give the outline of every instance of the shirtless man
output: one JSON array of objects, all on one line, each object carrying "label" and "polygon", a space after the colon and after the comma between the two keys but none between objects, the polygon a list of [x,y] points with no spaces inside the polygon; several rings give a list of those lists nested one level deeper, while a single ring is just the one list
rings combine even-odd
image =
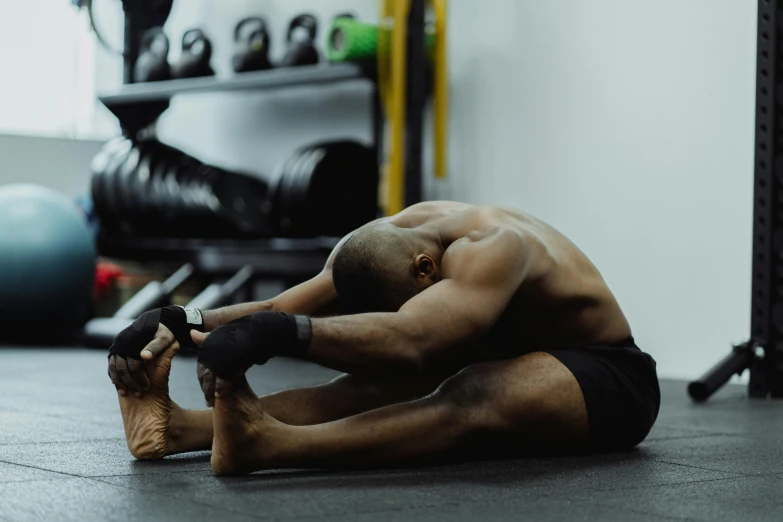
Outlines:
[{"label": "shirtless man", "polygon": [[[174,453],[212,449],[211,464],[216,475],[236,475],[269,468],[344,467],[416,464],[437,460],[624,450],[642,442],[657,418],[660,396],[654,360],[635,346],[629,323],[596,268],[576,246],[549,225],[516,209],[429,201],[361,227],[338,244],[320,275],[268,301],[203,312],[172,307],[147,313],[116,339],[109,360],[109,374],[118,391],[128,444],[133,455],[144,460]],[[346,373],[322,386],[285,391],[259,398],[251,391],[243,372],[276,356],[296,357]],[[199,343],[199,378],[210,410],[183,410],[169,399],[167,382],[171,358],[181,344]]]}]

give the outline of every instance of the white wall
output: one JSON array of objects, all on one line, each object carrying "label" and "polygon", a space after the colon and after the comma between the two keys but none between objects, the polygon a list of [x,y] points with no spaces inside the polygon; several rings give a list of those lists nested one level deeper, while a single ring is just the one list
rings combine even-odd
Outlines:
[{"label": "white wall", "polygon": [[[487,0],[481,8],[471,0],[451,0],[450,5],[451,117],[451,178],[446,182],[428,182],[428,196],[521,207],[554,224],[573,239],[599,266],[629,316],[640,345],[655,355],[662,376],[694,377],[702,372],[748,334],[749,323],[755,28],[755,2],[751,0],[570,0],[562,3],[539,0]],[[360,85],[270,93],[178,99],[160,123],[161,137],[215,163],[267,173],[298,144],[332,135],[369,139],[367,88]],[[175,41],[188,27],[203,26],[215,42],[214,68],[229,75],[231,28],[240,17],[257,11],[272,21],[274,56],[280,56],[285,25],[295,13],[309,8],[325,23],[336,13],[353,9],[362,19],[377,20],[376,1],[193,0],[177,2],[167,28]]]},{"label": "white wall", "polygon": [[582,247],[600,268],[628,314],[639,343],[657,359],[662,376],[695,377],[727,353],[730,343],[746,339],[749,333],[756,3],[750,0],[662,0],[655,2],[620,0],[572,0],[565,2],[494,0],[477,15],[472,1],[451,1],[452,129],[452,170],[457,197],[476,203],[517,205],[556,225]]},{"label": "white wall", "polygon": [[69,137],[92,137],[102,134],[95,116],[96,102],[94,95],[95,71],[95,44],[85,13],[81,13],[67,0],[26,0],[19,2],[3,0],[0,4],[0,68],[0,132]]},{"label": "white wall", "polygon": [[103,143],[99,141],[4,135],[0,134],[0,186],[13,183],[29,183],[43,185],[58,191],[73,199],[79,196],[89,195],[90,167],[92,159],[100,149]]}]

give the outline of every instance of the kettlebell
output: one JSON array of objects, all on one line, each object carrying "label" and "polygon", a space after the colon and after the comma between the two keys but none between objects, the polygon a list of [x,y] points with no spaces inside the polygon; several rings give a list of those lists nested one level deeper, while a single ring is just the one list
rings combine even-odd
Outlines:
[{"label": "kettlebell", "polygon": [[320,58],[319,54],[315,47],[315,41],[317,33],[317,20],[313,15],[307,14],[301,14],[293,19],[290,23],[287,34],[287,41],[288,47],[280,66],[295,66],[315,64],[319,62]]},{"label": "kettlebell", "polygon": [[169,51],[169,40],[163,31],[162,27],[155,27],[146,31],[142,38],[140,54],[134,66],[134,82],[140,83],[166,80],[171,78],[171,71],[167,59]]},{"label": "kettlebell", "polygon": [[235,28],[234,39],[236,48],[232,62],[233,68],[236,73],[269,69],[272,65],[269,59],[269,53],[270,39],[266,22],[262,17],[249,17],[240,21]]},{"label": "kettlebell", "polygon": [[172,76],[175,78],[189,78],[205,76],[211,76],[215,74],[210,65],[212,53],[212,44],[201,29],[192,29],[185,32],[182,39],[182,54],[178,63],[172,67]]}]

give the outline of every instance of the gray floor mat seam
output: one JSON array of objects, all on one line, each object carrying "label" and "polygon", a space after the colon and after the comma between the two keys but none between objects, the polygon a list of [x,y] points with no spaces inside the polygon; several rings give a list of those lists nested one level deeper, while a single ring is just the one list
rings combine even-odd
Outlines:
[{"label": "gray floor mat seam", "polygon": [[656,458],[651,459],[655,462],[667,464],[684,467],[702,470],[706,471],[710,471],[722,473],[734,473],[734,472],[723,470],[725,469],[719,469],[711,468],[678,462],[669,461]]},{"label": "gray floor mat seam", "polygon": [[9,461],[0,459],[0,462],[6,464],[42,471],[53,473],[70,477],[79,478],[87,478],[80,475],[54,470],[52,470],[36,466],[14,462]]},{"label": "gray floor mat seam", "polygon": [[59,445],[72,444],[79,444],[95,442],[112,441],[124,441],[123,437],[110,437],[108,438],[82,439],[69,441],[36,441],[32,442],[10,443],[0,443],[0,447],[24,446],[37,445],[50,445],[55,444]]}]

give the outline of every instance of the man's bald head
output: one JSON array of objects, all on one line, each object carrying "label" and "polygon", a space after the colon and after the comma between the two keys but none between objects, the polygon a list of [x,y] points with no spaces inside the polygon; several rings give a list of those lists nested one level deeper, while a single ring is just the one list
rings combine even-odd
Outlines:
[{"label": "man's bald head", "polygon": [[409,229],[402,229],[390,224],[378,224],[357,230],[340,249],[335,258],[332,269],[334,283],[342,305],[348,313],[391,312],[396,311],[408,300],[417,294],[421,288],[417,280],[416,271],[417,248],[420,242],[416,240],[416,234]]}]

